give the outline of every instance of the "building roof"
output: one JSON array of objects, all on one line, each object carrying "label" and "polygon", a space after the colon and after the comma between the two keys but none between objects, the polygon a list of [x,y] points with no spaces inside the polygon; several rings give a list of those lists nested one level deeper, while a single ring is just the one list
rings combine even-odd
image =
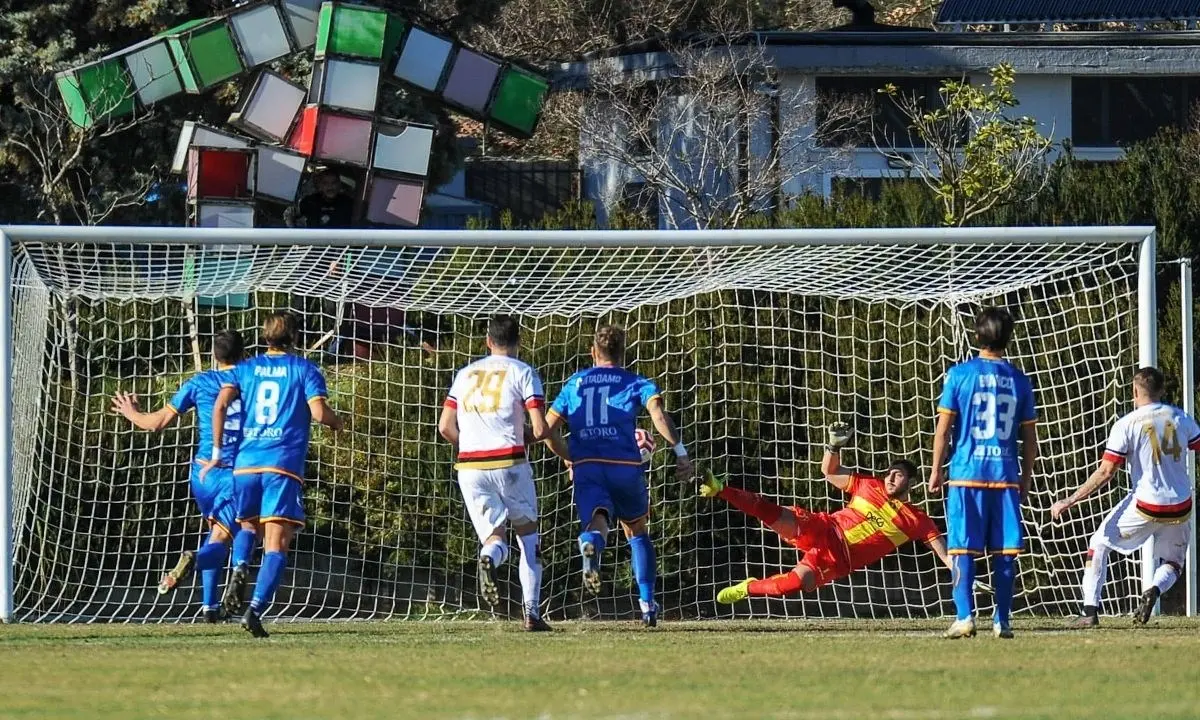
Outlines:
[{"label": "building roof", "polygon": [[943,0],[936,18],[937,24],[993,24],[1090,23],[1112,21],[1135,22],[1188,21],[1200,20],[1200,0]]}]

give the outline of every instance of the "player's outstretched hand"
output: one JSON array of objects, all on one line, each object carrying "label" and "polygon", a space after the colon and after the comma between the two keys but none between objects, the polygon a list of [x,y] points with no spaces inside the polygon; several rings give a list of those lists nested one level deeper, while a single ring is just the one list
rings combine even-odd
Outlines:
[{"label": "player's outstretched hand", "polygon": [[689,482],[693,479],[695,471],[694,465],[689,456],[681,456],[676,458],[676,478],[681,482]]},{"label": "player's outstretched hand", "polygon": [[1053,504],[1050,511],[1052,519],[1057,520],[1066,513],[1066,512],[1071,506],[1069,502],[1065,500],[1060,500]]},{"label": "player's outstretched hand", "polygon": [[112,411],[126,417],[139,412],[138,400],[136,394],[131,393],[117,392],[114,396],[112,402]]},{"label": "player's outstretched hand", "polygon": [[853,435],[854,431],[852,427],[847,423],[843,422],[835,422],[827,427],[828,448],[833,451],[838,450],[848,444]]}]

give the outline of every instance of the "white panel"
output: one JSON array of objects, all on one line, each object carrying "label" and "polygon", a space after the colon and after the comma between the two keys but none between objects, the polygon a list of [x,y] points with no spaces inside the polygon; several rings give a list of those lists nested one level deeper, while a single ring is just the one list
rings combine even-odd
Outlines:
[{"label": "white panel", "polygon": [[199,204],[197,210],[197,222],[199,227],[250,228],[254,226],[254,205]]},{"label": "white panel", "polygon": [[230,16],[230,22],[236,35],[247,68],[258,66],[289,54],[291,49],[281,17],[274,5],[265,5]]},{"label": "white panel", "polygon": [[286,138],[294,120],[304,103],[306,93],[304,89],[287,81],[281,77],[273,74],[263,73],[254,87],[252,96],[241,114],[240,120],[251,124],[281,143]]},{"label": "white panel", "polygon": [[443,72],[453,46],[450,42],[414,27],[409,33],[398,61],[394,69],[395,76],[412,84],[430,91],[435,90]]},{"label": "white panel", "polygon": [[428,172],[429,159],[434,135],[433,127],[411,125],[404,127],[381,125],[377,130],[373,167],[414,175],[425,176]]},{"label": "white panel", "polygon": [[176,173],[183,173],[187,163],[188,149],[193,145],[208,147],[237,148],[250,148],[250,141],[232,134],[227,133],[190,121],[184,121],[173,158],[171,170]]},{"label": "white panel", "polygon": [[133,85],[140,100],[145,106],[183,92],[183,87],[165,41],[157,41],[124,56],[124,60],[133,80]]},{"label": "white panel", "polygon": [[323,103],[331,106],[366,112],[375,112],[380,72],[379,66],[367,64],[349,62],[330,58],[326,63],[323,94]]},{"label": "white panel", "polygon": [[268,147],[259,147],[257,167],[257,193],[291,203],[297,199],[307,158],[301,155]]},{"label": "white panel", "polygon": [[306,49],[315,45],[319,11],[323,0],[283,0],[282,5],[293,35],[299,49]]}]

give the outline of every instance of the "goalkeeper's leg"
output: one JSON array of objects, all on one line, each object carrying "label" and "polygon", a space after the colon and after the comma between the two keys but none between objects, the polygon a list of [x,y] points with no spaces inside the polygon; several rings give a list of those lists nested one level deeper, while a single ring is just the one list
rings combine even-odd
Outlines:
[{"label": "goalkeeper's leg", "polygon": [[817,574],[807,563],[803,561],[790,571],[762,579],[748,578],[740,583],[726,588],[718,593],[717,601],[724,604],[732,604],[753,597],[785,597],[801,592],[813,592],[819,585]]},{"label": "goalkeeper's leg", "polygon": [[706,477],[701,487],[701,495],[707,497],[720,497],[742,512],[759,520],[772,529],[784,539],[790,541],[796,538],[798,529],[795,514],[784,510],[792,510],[777,504],[758,494],[753,492],[727,486],[722,479],[716,477],[711,471],[706,473]]}]

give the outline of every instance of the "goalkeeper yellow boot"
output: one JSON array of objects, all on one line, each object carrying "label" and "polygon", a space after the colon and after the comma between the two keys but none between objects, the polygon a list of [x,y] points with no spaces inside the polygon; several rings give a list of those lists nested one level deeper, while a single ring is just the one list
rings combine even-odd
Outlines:
[{"label": "goalkeeper yellow boot", "polygon": [[725,483],[723,479],[718,477],[710,470],[705,469],[704,479],[700,486],[699,493],[701,497],[709,498],[716,497],[725,488]]},{"label": "goalkeeper yellow boot", "polygon": [[756,580],[756,578],[750,577],[735,585],[725,588],[719,592],[716,598],[717,602],[724,604],[731,604],[745,600],[749,597],[749,591],[748,587],[750,583]]},{"label": "goalkeeper yellow boot", "polygon": [[976,626],[974,618],[965,618],[967,619],[957,620],[943,633],[943,638],[950,639],[956,639],[976,636]]}]

